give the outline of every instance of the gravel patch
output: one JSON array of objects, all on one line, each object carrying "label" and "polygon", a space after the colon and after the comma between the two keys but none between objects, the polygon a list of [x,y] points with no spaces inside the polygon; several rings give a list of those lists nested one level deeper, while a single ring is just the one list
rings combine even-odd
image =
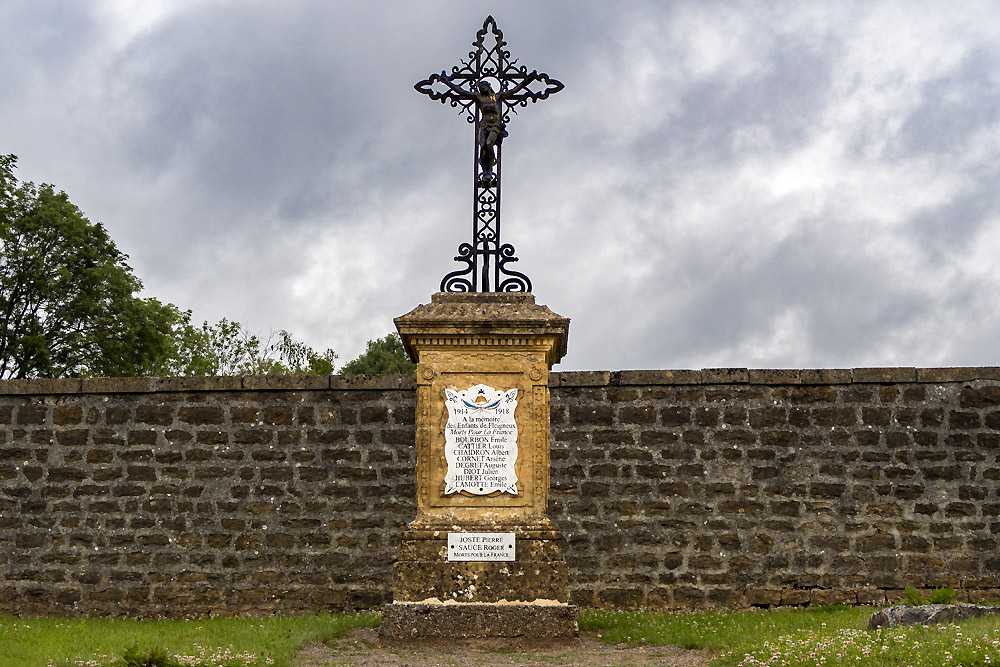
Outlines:
[{"label": "gravel patch", "polygon": [[637,666],[706,667],[715,654],[707,651],[687,650],[672,646],[639,646],[609,645],[591,637],[583,637],[575,640],[545,641],[479,640],[427,642],[402,644],[387,644],[381,641],[375,629],[361,628],[344,637],[325,644],[315,643],[305,647],[298,655],[295,667],[332,667],[336,666],[391,667],[471,666],[492,667],[500,666],[567,665],[594,667],[617,666]]}]

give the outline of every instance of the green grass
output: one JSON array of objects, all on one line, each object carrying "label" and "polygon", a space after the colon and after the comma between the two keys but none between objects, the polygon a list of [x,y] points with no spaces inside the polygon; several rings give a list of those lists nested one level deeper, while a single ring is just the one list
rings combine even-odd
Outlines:
[{"label": "green grass", "polygon": [[712,664],[717,667],[793,667],[804,666],[841,667],[862,665],[880,667],[901,666],[924,667],[1000,665],[1000,616],[963,621],[960,625],[912,626],[869,632],[866,623],[876,608],[861,607],[819,606],[802,609],[785,609],[772,611],[620,612],[585,610],[581,613],[581,630],[609,642],[653,645],[672,644],[685,648],[710,650],[722,653]]},{"label": "green grass", "polygon": [[835,633],[804,631],[761,645],[751,652],[728,655],[720,664],[732,664],[741,667],[756,667],[788,665],[829,666],[863,665],[877,667],[969,667],[1000,664],[1000,623],[995,619],[974,619],[957,624],[901,627],[873,632],[857,629],[843,629]]},{"label": "green grass", "polygon": [[861,607],[818,606],[802,609],[722,611],[666,612],[634,611],[630,612],[614,612],[599,610],[582,610],[581,615],[581,629],[611,643],[670,644],[682,647],[724,651],[753,646],[763,640],[772,639],[806,628],[828,628],[832,630],[843,628],[864,627],[874,610]]},{"label": "green grass", "polygon": [[[200,648],[214,654],[217,649],[231,649],[231,653],[252,654],[255,659],[233,658],[224,667],[264,666],[268,657],[276,667],[288,667],[297,650],[307,643],[332,639],[356,627],[376,627],[379,619],[373,614],[292,617],[277,616],[255,619],[217,617],[197,620],[162,621],[122,619],[77,619],[0,617],[0,665],[44,667],[49,663],[75,665],[77,657],[86,660],[97,660],[99,664],[111,664],[109,657],[119,658],[130,647],[137,646],[141,649],[162,648],[175,655],[199,656]],[[202,664],[218,664],[207,660]]]},{"label": "green grass", "polygon": [[[858,666],[966,667],[1000,665],[1000,615],[953,624],[927,627],[913,626],[870,632],[865,629],[874,607],[819,606],[802,609],[674,612],[582,610],[581,630],[606,642],[640,645],[670,645],[718,652],[714,667],[835,667]],[[206,656],[229,648],[231,657],[182,662],[183,667],[262,667],[268,664],[289,667],[297,650],[309,642],[331,640],[358,626],[375,627],[379,621],[376,614],[255,618],[223,618],[177,621],[153,621],[118,619],[68,619],[0,617],[0,666],[86,665],[89,659],[98,667],[108,667],[133,645],[146,652],[158,647],[175,656]]]}]

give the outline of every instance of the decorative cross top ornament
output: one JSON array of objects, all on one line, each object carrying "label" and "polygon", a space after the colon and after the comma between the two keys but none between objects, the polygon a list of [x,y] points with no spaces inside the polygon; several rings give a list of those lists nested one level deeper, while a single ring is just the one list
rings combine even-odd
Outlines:
[{"label": "decorative cross top ornament", "polygon": [[468,123],[475,125],[474,194],[472,243],[461,243],[455,260],[464,263],[465,267],[447,274],[441,282],[440,292],[531,292],[531,283],[525,274],[506,268],[507,264],[517,261],[513,245],[500,243],[500,196],[502,140],[509,135],[505,127],[518,106],[525,107],[563,89],[562,83],[534,70],[530,71],[511,60],[503,36],[492,16],[487,16],[467,59],[447,73],[434,74],[414,85],[416,91],[466,112]]}]

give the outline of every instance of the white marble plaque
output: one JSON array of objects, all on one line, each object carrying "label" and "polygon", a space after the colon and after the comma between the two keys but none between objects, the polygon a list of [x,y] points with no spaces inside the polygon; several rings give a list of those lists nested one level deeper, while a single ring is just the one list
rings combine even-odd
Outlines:
[{"label": "white marble plaque", "polygon": [[448,533],[448,561],[515,561],[515,533]]},{"label": "white marble plaque", "polygon": [[515,419],[517,388],[503,391],[481,384],[460,391],[446,389],[446,404],[449,416],[445,431],[445,452],[448,468],[445,478],[445,495],[464,490],[477,496],[498,491],[517,495],[515,467],[517,456],[517,427]]}]

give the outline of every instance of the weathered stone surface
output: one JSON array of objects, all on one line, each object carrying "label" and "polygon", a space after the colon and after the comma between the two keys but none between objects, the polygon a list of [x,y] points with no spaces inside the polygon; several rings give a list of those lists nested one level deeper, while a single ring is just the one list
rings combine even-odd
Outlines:
[{"label": "weathered stone surface", "polygon": [[[466,340],[478,334],[499,335],[511,341],[524,336],[548,339],[546,357],[549,368],[564,356],[570,319],[559,316],[543,305],[535,304],[533,294],[526,293],[434,293],[430,304],[421,305],[405,315],[395,318],[395,324],[412,359],[417,362],[416,342],[423,337],[436,337]],[[534,344],[522,339],[521,344]]]},{"label": "weathered stone surface", "polygon": [[712,368],[702,370],[702,381],[707,384],[726,384],[745,383],[749,382],[749,370],[745,368]]},{"label": "weathered stone surface", "polygon": [[330,385],[330,376],[307,375],[303,376],[247,376],[242,379],[243,389],[254,390],[306,390],[327,389]]},{"label": "weathered stone surface", "polygon": [[[568,573],[560,536],[547,517],[550,480],[549,368],[564,355],[569,321],[534,303],[532,294],[435,294],[429,304],[395,320],[405,347],[417,363],[416,450],[417,513],[403,537],[393,575],[393,610],[390,619],[406,612],[409,636],[416,638],[534,636],[540,630],[529,626],[538,620],[522,611],[495,612],[491,606],[467,607],[471,603],[554,601],[565,604],[569,599]],[[495,449],[499,438],[505,459],[503,472],[478,493],[459,484],[456,477],[466,469],[447,462],[462,452],[471,457],[488,449],[465,437],[459,447],[458,425],[477,424],[480,429],[495,422],[504,424],[489,441]],[[514,561],[494,562],[449,561],[447,533],[514,533],[516,544]],[[478,386],[482,395],[505,397],[511,411],[501,417],[499,407],[492,417],[469,417],[469,408],[456,408],[450,404]],[[441,612],[433,606],[417,614],[412,605],[430,599],[461,602],[474,621],[452,611]],[[599,405],[580,417],[589,423],[612,424],[611,407]],[[655,420],[655,411],[645,411],[635,419],[648,423]],[[391,619],[385,635],[394,636],[401,631]],[[462,413],[468,421],[459,422],[454,415]],[[478,469],[478,462],[469,462],[470,469]]]},{"label": "weathered stone surface", "polygon": [[206,377],[192,376],[178,377],[154,378],[155,392],[176,392],[180,391],[189,392],[216,391],[238,391],[244,388],[242,378],[231,376],[210,376]]},{"label": "weathered stone surface", "polygon": [[[699,370],[664,370],[660,371],[638,370],[619,371],[617,375],[618,380],[617,384],[624,386],[628,385],[639,386],[658,385],[665,384],[669,385],[680,384],[701,384],[703,380],[703,373]],[[558,373],[565,376],[569,373]]]},{"label": "weathered stone surface", "polygon": [[135,378],[84,378],[81,382],[81,392],[86,393],[96,394],[113,393],[148,393],[155,388],[155,378],[143,377]]},{"label": "weathered stone surface", "polygon": [[443,557],[433,560],[401,560],[394,565],[393,598],[396,602],[419,601],[435,598],[444,601],[475,602],[491,603],[503,600],[510,601],[529,602],[540,599],[567,603],[569,598],[568,566],[558,553],[560,560],[536,561],[518,558],[515,562],[447,562]]},{"label": "weathered stone surface", "polygon": [[790,384],[797,384],[801,383],[800,369],[749,369],[749,382],[753,384],[779,385]]},{"label": "weathered stone surface", "polygon": [[[859,603],[900,599],[904,585],[962,587],[974,599],[1000,599],[1000,558],[996,554],[1000,517],[1000,377],[987,377],[996,369],[935,369],[933,374],[916,372],[925,382],[853,383],[839,371],[800,372],[801,385],[740,384],[695,384],[691,375],[666,371],[568,374],[550,372],[551,488],[548,507],[553,527],[561,529],[573,603],[667,607],[738,603],[779,604],[806,604],[839,591],[857,591]],[[108,378],[104,393],[80,392],[80,382],[16,381],[13,393],[0,391],[0,609],[20,613],[165,614],[300,611],[367,608],[391,602],[392,565],[415,506],[415,380],[413,376],[331,377],[331,389],[242,389],[241,378],[158,378],[154,391],[134,393]],[[185,408],[220,409],[221,423],[192,424],[180,418]],[[852,408],[856,421],[821,427],[816,410]],[[185,571],[213,577],[213,596],[174,575]],[[977,415],[958,417],[976,428],[952,429],[951,413]],[[256,572],[282,572],[277,582],[258,580]],[[595,422],[580,416],[601,413]]]},{"label": "weathered stone surface", "polygon": [[43,395],[78,394],[81,390],[82,380],[69,378],[46,379],[13,379],[0,381],[0,388],[3,394]]},{"label": "weathered stone surface", "polygon": [[580,387],[599,386],[607,386],[610,378],[610,373],[607,371],[569,371],[571,372],[550,373],[550,386]]},{"label": "weathered stone surface", "polygon": [[922,382],[932,383],[945,382],[954,382],[971,381],[981,379],[1000,379],[1000,367],[950,367],[948,368],[917,368],[917,381]]},{"label": "weathered stone surface", "polygon": [[495,605],[464,603],[460,604],[392,604],[383,607],[379,634],[383,639],[402,640],[436,638],[459,639],[484,638],[570,639],[578,636],[578,608],[573,605],[525,604],[499,604]]},{"label": "weathered stone surface", "polygon": [[851,381],[851,369],[804,369],[799,372],[800,383],[805,384],[820,385],[849,384]]},{"label": "weathered stone surface", "polygon": [[932,604],[919,606],[898,606],[885,608],[874,613],[868,622],[868,628],[872,630],[881,627],[894,627],[898,625],[910,625],[917,624],[926,625],[949,622],[983,616],[1000,614],[1000,606],[965,604]]},{"label": "weathered stone surface", "polygon": [[[424,525],[461,525],[485,519],[494,522],[515,518],[527,524],[545,524],[549,490],[550,436],[548,370],[564,354],[569,321],[536,304],[531,294],[504,294],[486,293],[458,294],[434,293],[431,304],[423,305],[395,320],[404,344],[417,363],[416,455],[417,513],[412,528]],[[518,450],[514,470],[517,480],[516,493],[500,491],[481,497],[464,492],[446,493],[445,432],[449,413],[445,407],[446,392],[464,390],[480,383],[505,391],[517,389],[517,407],[514,413]]]},{"label": "weathered stone surface", "polygon": [[[168,393],[149,389],[166,385],[161,379],[143,386],[116,378],[87,383],[86,391],[60,395],[40,393],[61,388],[51,383],[20,387],[21,393],[0,395],[0,459],[16,477],[7,480],[0,464],[0,553],[18,553],[17,561],[0,557],[0,609],[20,613],[82,613],[143,616],[255,611],[261,613],[376,607],[390,600],[391,559],[399,538],[392,519],[414,513],[412,474],[399,474],[412,469],[413,390],[380,389],[363,381],[347,392],[286,390],[246,391],[222,378],[222,382],[177,383]],[[336,459],[322,459],[306,440],[301,425],[305,409],[328,404],[339,414],[353,413],[353,419],[311,423],[308,428],[352,454],[356,477]],[[276,580],[263,580],[250,572],[282,572]],[[18,574],[29,568],[36,573],[30,580]],[[252,446],[239,443],[243,431]],[[74,588],[59,587],[72,578]]]},{"label": "weathered stone surface", "polygon": [[890,368],[856,368],[852,369],[852,381],[856,383],[883,383],[914,382],[917,378],[917,372],[915,368],[903,367],[892,367]]}]

